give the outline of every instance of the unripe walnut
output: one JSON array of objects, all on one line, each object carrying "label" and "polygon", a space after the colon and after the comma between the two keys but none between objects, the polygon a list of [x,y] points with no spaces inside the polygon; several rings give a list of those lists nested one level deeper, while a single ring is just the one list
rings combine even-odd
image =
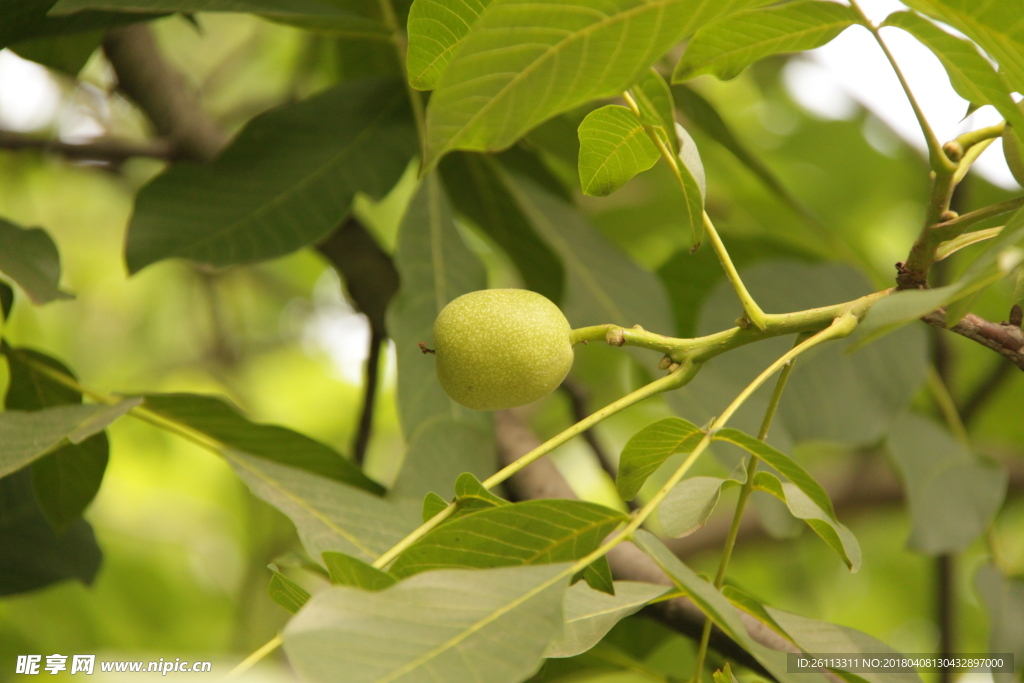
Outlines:
[{"label": "unripe walnut", "polygon": [[570,339],[571,327],[558,307],[542,295],[523,289],[489,289],[469,293],[452,300],[439,314],[433,326],[437,374],[441,385],[451,398],[462,405],[477,410],[494,410],[520,406],[538,400],[556,388],[569,372],[574,358]]}]

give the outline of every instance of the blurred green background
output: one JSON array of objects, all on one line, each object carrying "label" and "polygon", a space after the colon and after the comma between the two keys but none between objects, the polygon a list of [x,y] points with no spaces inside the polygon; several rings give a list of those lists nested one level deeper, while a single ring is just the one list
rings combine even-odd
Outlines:
[{"label": "blurred green background", "polygon": [[[358,416],[367,324],[346,301],[344,288],[318,255],[308,251],[262,265],[210,272],[181,262],[162,262],[128,279],[121,254],[134,193],[161,169],[158,162],[136,159],[114,168],[65,160],[35,151],[0,151],[0,214],[27,226],[45,226],[60,247],[64,287],[77,298],[36,308],[20,297],[6,330],[11,343],[40,349],[65,361],[87,386],[104,392],[189,391],[226,395],[257,420],[286,425],[347,451]],[[225,463],[173,436],[128,418],[110,428],[111,458],[101,492],[87,513],[106,557],[93,586],[69,582],[0,601],[0,662],[13,662],[17,654],[94,653],[105,659],[209,659],[220,672],[271,637],[289,616],[267,597],[268,563],[299,546],[286,518],[251,496]],[[811,113],[795,101],[785,82],[786,60],[761,63],[731,83],[699,79],[695,87],[716,105],[740,137],[851,252],[871,282],[886,287],[923,219],[928,174],[923,156],[857,104],[835,118]],[[905,509],[887,506],[845,519],[865,549],[863,569],[851,575],[820,540],[807,533],[795,539],[757,540],[739,547],[732,565],[732,580],[775,606],[861,629],[906,652],[932,652],[937,646],[933,561],[904,549],[908,526]],[[232,132],[257,112],[315,91],[359,69],[337,41],[246,16],[201,14],[194,23],[174,16],[153,23],[167,57],[198,87],[209,114]],[[77,81],[0,52],[0,128],[77,139],[105,133],[142,140],[146,123],[129,103],[112,93],[111,73],[98,52],[91,57]],[[715,142],[694,131],[708,175],[709,210],[743,268],[778,256],[819,261],[833,252],[828,241]],[[685,287],[707,254],[688,255],[688,236],[673,223],[681,204],[667,171],[660,164],[608,199],[578,198],[602,231],[641,264],[658,271],[672,294]],[[1011,372],[969,426],[979,452],[1001,458],[1024,458],[1024,375]],[[388,483],[401,465],[403,447],[394,406],[394,366],[389,350],[368,463],[369,474]],[[596,388],[589,398],[595,408],[621,395],[637,380],[626,356],[611,348],[586,348],[579,352],[575,374]],[[986,650],[986,617],[972,587],[973,571],[986,551],[979,545],[956,561],[960,652]],[[552,456],[581,496],[610,503],[615,489],[579,438]],[[966,398],[996,364],[993,353],[953,335],[945,335],[956,397]],[[388,250],[416,180],[413,168],[379,205],[361,197],[356,210]],[[669,412],[658,400],[616,415],[598,428],[599,439],[615,454],[638,428]],[[1006,564],[1024,573],[1024,504],[1018,496],[1008,502],[998,521],[998,537]],[[541,436],[553,435],[573,421],[567,399],[558,393],[536,405],[531,420]],[[516,272],[468,226],[468,243],[486,260],[492,287],[518,283]],[[973,175],[960,199],[962,211],[1013,196],[1009,191]],[[805,455],[823,477],[840,476],[851,455],[807,447]],[[987,291],[974,310],[1000,321],[1013,283],[1003,282]],[[681,669],[688,645],[676,636],[663,642],[665,667]],[[681,302],[676,311],[681,334],[693,334],[697,312]],[[32,114],[18,108],[33,87],[51,94]],[[717,552],[691,558],[698,570],[714,571]],[[258,670],[257,676],[289,677],[280,660]],[[970,249],[949,260],[950,273],[969,259]],[[5,663],[0,681],[14,676]],[[729,514],[729,498],[717,514]]]}]

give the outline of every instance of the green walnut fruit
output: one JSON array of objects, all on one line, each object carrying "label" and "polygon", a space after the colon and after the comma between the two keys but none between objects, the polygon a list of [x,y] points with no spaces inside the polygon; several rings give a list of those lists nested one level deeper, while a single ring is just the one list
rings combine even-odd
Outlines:
[{"label": "green walnut fruit", "polygon": [[491,289],[468,293],[453,300],[439,314],[433,329],[438,379],[445,392],[461,405],[478,410],[496,410],[524,405],[540,399],[556,388],[569,372],[574,358],[570,337],[571,327],[558,307],[542,295],[522,289]]}]

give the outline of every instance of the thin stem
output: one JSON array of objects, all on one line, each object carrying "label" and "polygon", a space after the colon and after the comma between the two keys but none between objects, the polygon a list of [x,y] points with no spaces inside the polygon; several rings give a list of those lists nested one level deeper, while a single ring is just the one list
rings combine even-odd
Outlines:
[{"label": "thin stem", "polygon": [[400,68],[412,111],[421,148],[421,159],[425,158],[427,140],[426,133],[424,104],[420,92],[412,87],[409,81],[407,71],[407,62],[408,40],[400,25],[393,5],[391,0],[378,0],[384,24],[392,33],[392,42],[394,43]]},{"label": "thin stem", "polygon": [[965,232],[967,228],[981,221],[1016,210],[1024,205],[1024,196],[1022,196],[975,210],[952,219],[935,225],[934,230],[942,230],[944,234],[948,234],[949,239]]},{"label": "thin stem", "polygon": [[960,161],[957,170],[954,174],[953,181],[954,185],[959,185],[966,176],[975,162],[982,153],[994,142],[994,138],[989,138],[980,141],[967,148]]},{"label": "thin stem", "polygon": [[965,151],[977,144],[981,142],[991,140],[1001,136],[1007,123],[1003,121],[994,125],[985,127],[964,133],[958,136],[955,140]]},{"label": "thin stem", "polygon": [[960,443],[968,447],[970,446],[970,439],[966,428],[961,418],[955,402],[940,374],[934,366],[929,366],[927,378],[928,387],[938,407],[950,430]]},{"label": "thin stem", "polygon": [[372,433],[375,400],[379,377],[380,355],[385,338],[381,331],[376,329],[371,324],[371,330],[364,376],[364,392],[360,417],[352,448],[352,456],[354,461],[361,466],[364,462],[366,453]]},{"label": "thin stem", "polygon": [[760,330],[767,329],[767,316],[753,299],[739,275],[729,255],[708,214],[704,211],[703,216],[704,227],[709,239],[726,275],[742,304],[747,320]]},{"label": "thin stem", "polygon": [[[727,570],[736,541],[745,508],[753,489],[755,476],[760,459],[755,455],[751,454],[746,467],[746,478],[740,490],[731,525],[726,538],[720,563],[714,584],[719,591],[724,584]],[[766,410],[758,436],[761,441],[765,441],[795,362],[791,359],[782,370]],[[703,629],[696,662],[694,681],[699,682],[707,652],[713,623],[710,619],[706,619]]]},{"label": "thin stem", "polygon": [[929,151],[929,158],[932,169],[938,174],[951,174],[956,170],[956,166],[946,155],[934,132],[929,125],[898,64],[881,37],[878,28],[871,22],[855,0],[851,0],[851,5],[861,18],[863,24],[871,33],[883,51],[894,71],[913,109],[926,140]]},{"label": "thin stem", "polygon": [[383,569],[409,547],[454,514],[457,505],[453,502],[425,523],[408,535],[398,543],[375,560],[372,564],[373,568]]},{"label": "thin stem", "polygon": [[956,237],[939,245],[935,253],[935,262],[937,263],[942,261],[958,251],[968,246],[987,240],[992,239],[1000,234],[1005,226],[999,226],[994,228],[979,230],[963,234]]},{"label": "thin stem", "polygon": [[226,679],[236,678],[250,669],[257,663],[276,649],[283,644],[280,635],[278,635],[248,656],[225,676]]}]

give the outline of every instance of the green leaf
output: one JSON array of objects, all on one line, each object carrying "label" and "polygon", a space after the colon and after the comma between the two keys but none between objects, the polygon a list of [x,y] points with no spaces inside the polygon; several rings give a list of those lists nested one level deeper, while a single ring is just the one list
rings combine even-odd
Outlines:
[{"label": "green leaf", "polygon": [[50,11],[51,15],[57,16],[79,12],[83,10],[116,10],[130,12],[231,12],[254,13],[274,18],[293,17],[311,17],[334,18],[350,17],[352,13],[343,9],[343,5],[329,0],[58,0]]},{"label": "green leaf", "polygon": [[790,674],[787,670],[787,658],[785,653],[773,650],[753,640],[748,633],[735,609],[724,596],[709,583],[684,564],[654,536],[645,530],[637,530],[634,542],[655,561],[680,589],[684,590],[697,607],[725,633],[753,656],[781,683],[823,683],[826,679],[819,674],[813,673]]},{"label": "green leaf", "polygon": [[747,613],[756,618],[780,635],[788,640],[793,641],[789,635],[774,619],[762,604],[750,596],[733,586],[725,585],[722,590],[723,595],[737,608],[742,611]]},{"label": "green leaf", "polygon": [[364,590],[373,592],[382,590],[396,584],[396,579],[390,575],[356,558],[338,552],[323,552],[322,557],[328,570],[331,583],[335,585],[350,586]]},{"label": "green leaf", "polygon": [[359,467],[328,446],[287,428],[251,422],[237,407],[222,398],[192,394],[148,394],[143,397],[147,409],[165,418],[211,437],[221,447],[264,458],[358,487],[375,494],[384,494],[384,488],[364,475]]},{"label": "green leaf", "polygon": [[562,603],[569,575],[566,565],[477,570],[445,570],[420,574],[377,593],[346,587],[334,587],[318,593],[288,625],[282,635],[286,653],[302,680],[318,683],[369,683],[375,681],[485,681],[489,683],[518,683],[539,669],[547,645],[562,632]]},{"label": "green leaf", "polygon": [[714,671],[712,675],[714,683],[739,683],[728,662],[726,662],[722,669]]},{"label": "green leaf", "polygon": [[[520,208],[538,233],[562,260],[566,270],[566,288],[561,307],[573,328],[613,322],[627,327],[636,324],[653,331],[672,330],[672,318],[666,292],[657,277],[632,261],[598,232],[582,212],[572,205],[521,176],[501,170],[500,174]],[[654,353],[633,347],[628,351],[651,372],[656,372],[658,359]]]},{"label": "green leaf", "polygon": [[[615,595],[615,588],[612,574],[610,564],[606,556],[602,556],[593,562],[584,569],[582,573],[582,578],[588,586],[594,590],[613,596]],[[576,579],[574,576],[574,584]]]},{"label": "green leaf", "polygon": [[[983,564],[978,570],[974,580],[974,586],[984,605],[989,618],[989,652],[994,653],[1013,652],[1018,673],[1020,670],[1020,663],[1024,658],[1024,577],[1006,577],[995,567],[990,564]],[[992,673],[994,683],[1014,683],[1020,678],[1011,673]]]},{"label": "green leaf", "polygon": [[1010,96],[1012,89],[991,64],[978,51],[973,43],[954,36],[913,12],[900,11],[888,16],[883,25],[901,28],[911,34],[927,47],[939,58],[949,77],[954,90],[963,98],[978,105],[991,104],[1018,130],[1024,130],[1024,115]]},{"label": "green leaf", "polygon": [[692,533],[704,525],[718,503],[722,490],[742,484],[741,480],[730,478],[725,479],[717,477],[698,476],[686,478],[673,488],[658,507],[658,519],[666,535],[672,537],[681,537]]},{"label": "green leaf", "polygon": [[254,118],[213,162],[204,165],[175,164],[139,192],[127,235],[126,258],[131,273],[160,260],[179,257],[211,265],[252,263],[282,256],[321,239],[341,223],[357,191],[379,199],[396,183],[417,148],[405,92],[399,80],[379,78],[345,82],[299,103],[283,105]]},{"label": "green leaf", "polygon": [[274,602],[293,614],[297,613],[311,597],[310,593],[296,583],[279,572],[272,569],[272,575],[269,585],[269,596]]},{"label": "green leaf", "polygon": [[137,399],[129,399],[114,405],[64,405],[28,412],[10,410],[0,414],[0,478],[5,476],[31,463],[68,442],[72,444],[80,444],[90,437],[101,432],[111,423],[142,402]]},{"label": "green leaf", "polygon": [[615,584],[615,594],[611,595],[590,589],[586,584],[579,583],[569,588],[565,595],[564,612],[565,626],[561,637],[550,644],[545,656],[553,658],[572,657],[591,649],[622,619],[634,613],[656,598],[664,594],[669,589],[664,585],[627,581],[619,581]]},{"label": "green leaf", "polygon": [[59,288],[61,272],[59,255],[56,246],[46,232],[40,228],[25,229],[0,217],[0,271],[20,286],[35,304],[44,304],[55,300],[70,299],[74,297]]},{"label": "green leaf", "polygon": [[30,60],[75,78],[91,56],[99,46],[105,34],[101,30],[72,35],[36,38],[14,44],[9,48],[21,57]]},{"label": "green leaf", "polygon": [[15,0],[2,3],[0,7],[0,49],[21,41],[104,30],[116,26],[162,16],[158,14],[90,11],[70,16],[48,16],[48,12],[54,4],[54,0]]},{"label": "green leaf", "polygon": [[693,236],[692,250],[697,248],[702,241],[704,232],[703,213],[706,191],[705,171],[695,142],[687,131],[680,124],[675,123],[676,135],[680,142],[679,161],[678,167],[682,181],[681,188],[684,194],[687,211],[687,223]]},{"label": "green leaf", "polygon": [[[870,654],[896,656],[901,654],[880,640],[854,629],[806,617],[769,607],[764,607],[768,614],[790,637],[803,651],[813,653],[847,653],[851,655]],[[921,677],[915,673],[886,673],[856,672],[856,676],[871,683],[921,683]]]},{"label": "green leaf", "polygon": [[98,572],[102,556],[90,525],[79,517],[60,536],[55,532],[41,512],[35,498],[30,471],[23,470],[0,479],[0,597],[27,592],[67,579],[75,579],[87,585],[91,584]]},{"label": "green leaf", "polygon": [[786,504],[793,516],[806,522],[843,560],[851,571],[858,571],[861,560],[861,550],[855,537],[849,529],[835,519],[834,514],[824,510],[810,497],[794,484],[781,482],[773,473],[763,471],[757,473],[754,478],[754,489],[771,494]]},{"label": "green leaf", "polygon": [[443,498],[434,492],[430,492],[425,495],[423,502],[422,517],[424,524],[448,507],[449,503]]},{"label": "green leaf", "polygon": [[431,531],[403,552],[388,570],[394,577],[403,578],[426,571],[445,568],[479,568],[554,563],[578,560],[597,548],[601,541],[626,518],[622,513],[596,504],[572,500],[532,500],[515,504],[484,509],[467,516],[456,518]]},{"label": "green leaf", "polygon": [[814,478],[811,474],[790,456],[772,447],[764,441],[755,438],[735,429],[727,428],[716,431],[713,435],[714,441],[724,441],[735,445],[756,456],[778,471],[805,494],[812,502],[832,519],[837,522],[833,505],[828,493]]},{"label": "green leaf", "polygon": [[652,67],[645,72],[630,90],[640,110],[644,124],[653,126],[668,148],[678,154],[680,150],[680,144],[676,134],[675,105],[671,89],[659,72]]},{"label": "green leaf", "polygon": [[227,449],[223,456],[255,495],[278,509],[291,519],[307,552],[313,557],[320,557],[325,550],[339,552],[371,562],[401,540],[421,523],[419,506],[413,501],[398,499],[385,499],[361,489],[299,469],[280,464],[269,459]]},{"label": "green leaf", "polygon": [[[39,510],[58,533],[63,533],[77,520],[96,495],[102,481],[108,459],[109,446],[106,434],[100,433],[86,439],[79,444],[67,444],[32,463],[32,479]],[[73,378],[73,372],[57,360],[38,352],[22,348],[15,349],[3,344],[1,350],[7,356],[10,378],[5,403],[6,410],[34,411],[57,405],[80,404],[83,396],[79,392],[58,383],[25,361],[46,366]]]},{"label": "green leaf", "polygon": [[620,496],[625,500],[631,500],[636,497],[648,477],[655,471],[673,454],[692,451],[704,436],[703,432],[695,425],[681,418],[671,417],[652,423],[635,434],[626,444],[619,460],[616,484]]},{"label": "green leaf", "polygon": [[1018,2],[977,2],[973,0],[907,0],[907,5],[948,24],[976,42],[998,63],[1001,72],[1013,91],[1024,92],[1024,28],[1019,21],[1021,9]]},{"label": "green leaf", "polygon": [[617,105],[607,105],[588,114],[579,127],[580,152],[578,166],[583,193],[592,196],[606,196],[616,191],[635,175],[652,167],[659,157],[658,150],[648,137],[641,123],[628,108]]},{"label": "green leaf", "polygon": [[481,154],[455,153],[444,158],[439,167],[446,189],[456,210],[479,228],[505,251],[516,267],[522,277],[525,288],[533,290],[556,302],[562,300],[565,275],[563,267],[558,257],[537,234],[487,160]]},{"label": "green leaf", "polygon": [[455,486],[455,498],[459,510],[471,510],[510,505],[509,501],[504,500],[486,489],[478,479],[470,473],[463,473],[457,478]]},{"label": "green leaf", "polygon": [[747,11],[716,21],[701,28],[687,44],[686,49],[672,76],[674,82],[682,82],[703,74],[711,74],[722,80],[732,79],[754,62],[770,55],[808,50],[825,45],[844,30],[858,21],[856,12],[850,7],[831,2],[815,0],[803,0],[769,8]]},{"label": "green leaf", "polygon": [[415,89],[432,91],[465,37],[492,0],[416,0],[411,6],[407,27],[408,36],[407,69],[409,82]]},{"label": "green leaf", "polygon": [[553,116],[591,100],[617,95],[627,88],[670,47],[707,22],[752,5],[761,4],[763,0],[726,0],[714,3],[698,3],[687,0],[608,0],[597,10],[583,0],[562,0],[540,3],[524,0],[499,0],[488,5],[463,40],[439,79],[427,109],[427,168],[452,149],[486,151],[506,148],[535,126]]},{"label": "green leaf", "polygon": [[1007,486],[1007,475],[1001,467],[976,457],[937,424],[923,417],[907,414],[896,423],[890,435],[889,450],[900,472],[907,495],[911,520],[911,531],[907,542],[910,548],[931,555],[960,551],[966,548],[986,530],[1002,504]]},{"label": "green leaf", "polygon": [[395,342],[398,368],[398,408],[403,432],[408,441],[419,426],[432,417],[443,416],[484,427],[491,423],[488,414],[464,408],[447,397],[437,379],[433,358],[423,354],[418,346],[420,342],[433,343],[433,323],[443,307],[459,295],[485,288],[487,283],[484,267],[463,241],[456,228],[448,199],[436,174],[428,174],[410,204],[399,228],[394,262],[401,277],[401,286],[388,311],[388,329]]},{"label": "green leaf", "polygon": [[[420,499],[430,492],[440,492],[441,498],[450,499],[453,493],[453,483],[460,474],[468,471],[484,478],[496,470],[496,457],[493,433],[477,425],[442,416],[436,416],[421,423],[411,435],[402,468],[389,494],[403,497]],[[423,359],[432,365],[432,359]]]}]

